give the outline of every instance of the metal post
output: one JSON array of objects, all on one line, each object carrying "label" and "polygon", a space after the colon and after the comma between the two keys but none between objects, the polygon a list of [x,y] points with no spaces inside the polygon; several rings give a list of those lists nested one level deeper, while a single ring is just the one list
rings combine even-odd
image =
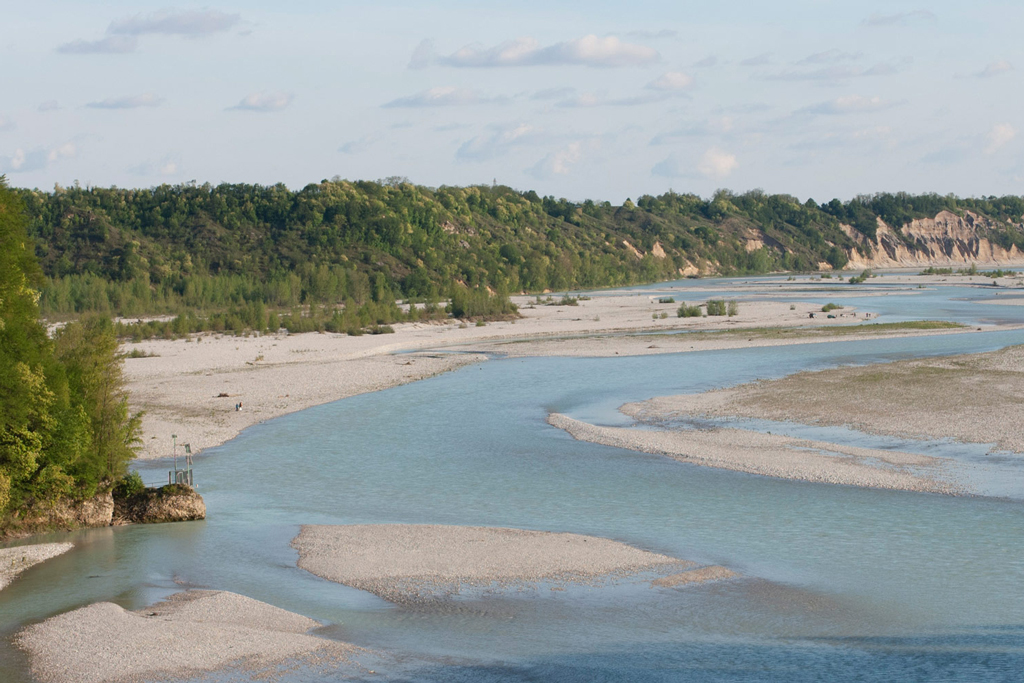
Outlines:
[{"label": "metal post", "polygon": [[172,448],[174,467],[174,482],[172,483],[177,483],[177,473],[178,471],[176,463],[176,434],[172,434],[173,445]]}]

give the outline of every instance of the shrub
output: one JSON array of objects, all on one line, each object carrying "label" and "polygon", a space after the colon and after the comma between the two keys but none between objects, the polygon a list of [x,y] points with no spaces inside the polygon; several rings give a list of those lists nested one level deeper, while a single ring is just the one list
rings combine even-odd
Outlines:
[{"label": "shrub", "polygon": [[822,312],[829,312],[833,310],[841,309],[844,307],[830,302],[822,307]]},{"label": "shrub", "polygon": [[684,302],[679,307],[677,312],[679,318],[697,317],[701,317],[702,313],[700,306],[697,305],[689,306]]},{"label": "shrub", "polygon": [[659,304],[670,304],[675,303],[675,301],[674,297],[667,297],[663,298],[659,298],[658,301]]},{"label": "shrub", "polygon": [[727,315],[727,303],[723,300],[708,300],[705,304],[708,316],[723,316]]},{"label": "shrub", "polygon": [[858,276],[849,278],[849,284],[859,284],[865,282],[869,278],[874,277],[874,275],[870,269],[866,269]]},{"label": "shrub", "polygon": [[731,317],[738,315],[738,303],[734,300],[728,301],[727,315]]},{"label": "shrub", "polygon": [[118,498],[128,498],[142,492],[146,487],[139,472],[134,470],[122,477],[113,488],[113,495]]}]

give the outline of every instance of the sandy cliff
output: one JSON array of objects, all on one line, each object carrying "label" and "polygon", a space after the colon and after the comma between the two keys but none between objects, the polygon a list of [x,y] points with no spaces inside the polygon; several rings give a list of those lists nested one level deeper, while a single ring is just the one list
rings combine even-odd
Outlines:
[{"label": "sandy cliff", "polygon": [[878,218],[877,245],[851,226],[841,225],[842,229],[857,243],[871,247],[871,256],[865,257],[853,249],[850,254],[849,268],[953,266],[962,266],[974,263],[982,265],[1024,265],[1024,256],[1014,245],[1007,250],[992,242],[988,236],[989,230],[997,226],[988,219],[968,211],[962,216],[944,210],[930,219],[917,219],[897,230]]}]

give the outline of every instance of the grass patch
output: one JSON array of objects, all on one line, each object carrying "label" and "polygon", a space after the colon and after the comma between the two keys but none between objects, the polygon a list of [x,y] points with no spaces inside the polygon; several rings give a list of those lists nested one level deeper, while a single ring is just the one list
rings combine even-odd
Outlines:
[{"label": "grass patch", "polygon": [[712,339],[727,335],[745,336],[751,339],[755,338],[814,337],[836,337],[859,334],[872,334],[903,331],[967,329],[967,325],[946,321],[903,321],[905,322],[878,323],[838,326],[804,327],[768,327],[724,330],[690,333],[686,333],[686,338]]}]

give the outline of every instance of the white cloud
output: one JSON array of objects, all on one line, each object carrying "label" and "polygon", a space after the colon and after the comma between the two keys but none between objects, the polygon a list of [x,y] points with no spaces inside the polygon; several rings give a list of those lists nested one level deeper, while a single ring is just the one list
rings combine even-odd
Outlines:
[{"label": "white cloud", "polygon": [[165,157],[159,161],[147,161],[127,169],[127,172],[137,176],[148,177],[172,177],[180,175],[179,164],[170,157]]},{"label": "white cloud", "polygon": [[114,98],[110,98],[103,100],[86,104],[88,108],[109,109],[131,109],[145,107],[155,107],[160,105],[165,100],[152,93],[144,93],[139,95]]},{"label": "white cloud", "polygon": [[670,29],[662,29],[657,31],[651,30],[635,30],[627,32],[623,35],[633,38],[646,39],[668,39],[676,37],[678,33],[677,31]]},{"label": "white cloud", "polygon": [[261,92],[257,93],[252,93],[246,96],[236,105],[228,108],[230,110],[240,110],[260,112],[274,112],[284,110],[291,102],[294,96],[290,93],[276,92]]},{"label": "white cloud", "polygon": [[847,61],[854,61],[862,57],[863,53],[859,52],[853,53],[841,51],[833,48],[825,51],[812,54],[798,61],[797,64],[825,64],[842,62]]},{"label": "white cloud", "polygon": [[556,103],[556,106],[564,108],[586,108],[610,106],[631,106],[644,105],[663,101],[668,98],[673,96],[673,93],[663,91],[659,92],[649,93],[628,97],[610,97],[603,93],[584,92],[564,99]]},{"label": "white cloud", "polygon": [[866,97],[859,95],[851,95],[837,98],[801,109],[796,113],[826,115],[839,115],[879,111],[895,107],[896,103],[881,98],[877,96],[871,97]]},{"label": "white cloud", "polygon": [[651,47],[625,42],[615,36],[599,37],[593,34],[543,47],[534,38],[524,37],[504,42],[489,49],[479,45],[469,45],[447,56],[434,56],[431,44],[426,40],[414,52],[410,67],[421,68],[431,63],[456,67],[501,67],[555,65],[580,65],[594,67],[619,67],[640,66],[656,62],[660,59],[659,53]]},{"label": "white cloud", "polygon": [[697,170],[702,174],[708,177],[716,179],[723,179],[732,173],[738,165],[736,156],[720,149],[713,147],[705,152],[697,166]]},{"label": "white cloud", "polygon": [[66,158],[71,158],[77,155],[77,146],[72,142],[68,142],[50,150],[47,156],[49,162],[54,162]]},{"label": "white cloud", "polygon": [[719,64],[719,60],[715,55],[711,55],[694,63],[693,66],[699,68],[709,68],[717,66]]},{"label": "white cloud", "polygon": [[372,137],[364,136],[357,139],[349,141],[339,146],[338,150],[340,153],[352,155],[355,154],[360,154],[368,149],[373,141]]},{"label": "white cloud", "polygon": [[61,108],[57,100],[49,100],[40,104],[37,108],[38,112],[42,112],[55,111]]},{"label": "white cloud", "polygon": [[532,100],[556,100],[568,98],[576,92],[576,89],[572,87],[553,87],[536,91],[531,97]]},{"label": "white cloud", "polygon": [[137,39],[133,36],[116,35],[106,37],[95,41],[77,40],[62,44],[56,48],[56,52],[67,54],[118,54],[131,53],[136,50],[138,43]]},{"label": "white cloud", "polygon": [[107,30],[108,34],[135,36],[151,34],[197,37],[230,30],[241,23],[241,16],[237,14],[229,14],[214,10],[173,10],[159,12],[144,16],[138,15],[111,23]]},{"label": "white cloud", "polygon": [[48,149],[40,147],[29,151],[19,148],[12,155],[5,157],[0,157],[0,173],[25,173],[43,169],[52,163],[76,156],[77,150],[74,143],[68,142],[54,148]]},{"label": "white cloud", "polygon": [[1015,128],[1009,123],[1002,123],[994,126],[986,136],[987,145],[984,150],[986,154],[994,154],[1016,138],[1017,132]]},{"label": "white cloud", "polygon": [[758,55],[745,59],[740,62],[740,66],[760,66],[770,64],[770,53],[763,53]]},{"label": "white cloud", "polygon": [[455,155],[457,159],[469,161],[483,161],[504,155],[510,148],[538,141],[539,131],[529,124],[522,123],[512,126],[495,128],[490,134],[475,136],[461,145]]},{"label": "white cloud", "polygon": [[685,165],[674,153],[653,166],[651,172],[654,175],[671,178],[688,177],[693,176],[692,169]]},{"label": "white cloud", "polygon": [[584,153],[584,143],[580,141],[575,141],[547,155],[531,168],[527,172],[539,179],[545,179],[557,175],[568,175],[573,167],[583,159]]},{"label": "white cloud", "polygon": [[707,137],[717,135],[726,135],[733,130],[735,123],[733,117],[723,116],[693,123],[683,127],[657,134],[651,140],[649,144],[653,146],[668,144],[696,137]]},{"label": "white cloud", "polygon": [[507,101],[507,98],[485,96],[473,89],[450,86],[441,86],[428,89],[412,95],[395,99],[381,106],[388,108],[409,108],[459,106],[501,103]]},{"label": "white cloud", "polygon": [[661,76],[647,84],[646,88],[662,91],[679,91],[690,87],[693,83],[693,78],[685,73],[674,71],[663,73]]},{"label": "white cloud", "polygon": [[980,71],[974,74],[977,78],[989,78],[1013,71],[1014,69],[1013,65],[1008,61],[1004,60],[1000,60],[988,64]]},{"label": "white cloud", "polygon": [[[839,84],[854,78],[891,75],[898,73],[913,60],[909,58],[891,62],[881,62],[867,68],[860,68],[836,63],[818,68],[810,69],[792,69],[767,76],[767,80],[790,81],[804,81],[817,82],[825,84]],[[801,64],[810,64],[808,61]]]},{"label": "white cloud", "polygon": [[908,25],[913,23],[930,22],[935,21],[937,17],[934,13],[928,10],[916,10],[905,12],[887,14],[875,13],[863,21],[863,25],[871,27],[879,27],[899,25]]}]

